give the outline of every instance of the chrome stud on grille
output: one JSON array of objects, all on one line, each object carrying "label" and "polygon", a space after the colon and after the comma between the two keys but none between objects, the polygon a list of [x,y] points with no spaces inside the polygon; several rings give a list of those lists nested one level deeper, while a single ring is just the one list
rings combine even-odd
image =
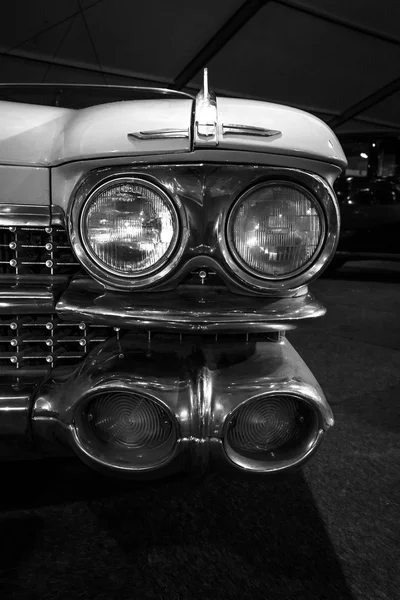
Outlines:
[{"label": "chrome stud on grille", "polygon": [[69,245],[66,230],[62,228],[55,228],[25,227],[21,226],[7,227],[0,226],[0,274],[13,275],[32,275],[36,276],[73,275],[79,270],[79,266]]},{"label": "chrome stud on grille", "polygon": [[[110,338],[119,339],[119,328],[107,327],[81,323],[69,323],[61,321],[56,314],[28,316],[0,315],[0,371],[6,367],[14,369],[29,368],[33,367],[46,369],[59,366],[73,366],[80,362],[94,347]],[[10,353],[11,348],[15,354]]]}]

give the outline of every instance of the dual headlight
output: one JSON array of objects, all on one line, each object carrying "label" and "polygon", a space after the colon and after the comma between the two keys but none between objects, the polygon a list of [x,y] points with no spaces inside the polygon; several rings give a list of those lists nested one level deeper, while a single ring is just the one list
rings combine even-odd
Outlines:
[{"label": "dual headlight", "polygon": [[176,248],[179,234],[179,224],[177,212],[172,202],[164,192],[150,182],[132,178],[113,180],[101,186],[91,195],[85,205],[81,219],[81,231],[85,240],[87,249],[94,261],[104,268],[123,277],[135,277],[152,273],[164,265]]},{"label": "dual headlight", "polygon": [[[159,273],[171,261],[179,246],[181,225],[177,210],[173,202],[165,192],[153,183],[139,178],[127,177],[112,180],[99,186],[88,198],[81,213],[80,230],[86,251],[98,266],[113,276],[129,279],[145,278],[150,275]],[[242,270],[261,280],[276,280],[289,278],[305,270],[314,260],[323,242],[325,225],[324,215],[316,197],[302,186],[286,181],[268,181],[254,186],[239,197],[232,207],[226,222],[226,246],[239,271]]]}]

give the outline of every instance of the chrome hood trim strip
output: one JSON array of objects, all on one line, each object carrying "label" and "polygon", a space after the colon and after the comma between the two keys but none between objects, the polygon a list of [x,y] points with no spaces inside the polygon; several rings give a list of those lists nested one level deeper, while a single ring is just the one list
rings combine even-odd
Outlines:
[{"label": "chrome hood trim strip", "polygon": [[65,226],[65,217],[64,210],[58,206],[42,205],[20,204],[0,204],[0,227],[6,227],[19,226],[32,228],[39,227],[43,228],[52,225]]},{"label": "chrome hood trim strip", "polygon": [[51,218],[50,207],[45,205],[13,204],[0,204],[0,226],[17,226],[40,227],[46,227],[50,225]]}]

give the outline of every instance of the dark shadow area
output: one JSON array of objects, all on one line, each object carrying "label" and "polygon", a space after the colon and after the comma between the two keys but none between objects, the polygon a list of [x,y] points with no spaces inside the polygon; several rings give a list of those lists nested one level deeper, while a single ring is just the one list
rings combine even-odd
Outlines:
[{"label": "dark shadow area", "polygon": [[329,268],[322,274],[322,278],[335,280],[362,281],[400,283],[400,262],[384,261],[351,261],[347,262],[341,267],[337,269]]},{"label": "dark shadow area", "polygon": [[260,599],[301,598],[346,600],[352,598],[308,486],[301,471],[276,481],[227,479],[212,473],[203,479],[175,477],[162,481],[132,482],[109,479],[92,472],[75,461],[44,462],[38,463],[1,464],[1,496],[0,536],[3,554],[8,558],[2,562],[0,584],[3,600],[10,598],[117,598],[194,599],[199,598]]},{"label": "dark shadow area", "polygon": [[399,401],[400,393],[400,382],[378,392],[365,394],[349,398],[344,402],[340,404],[336,411],[346,415],[351,415],[359,419],[360,425],[365,423],[370,426],[378,429],[380,433],[391,432],[400,435],[400,405]]}]

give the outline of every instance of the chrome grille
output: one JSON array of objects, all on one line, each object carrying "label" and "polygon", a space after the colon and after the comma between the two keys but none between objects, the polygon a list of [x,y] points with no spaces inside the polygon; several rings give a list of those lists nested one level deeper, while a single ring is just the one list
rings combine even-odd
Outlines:
[{"label": "chrome grille", "polygon": [[63,322],[54,314],[34,316],[0,315],[0,369],[5,366],[17,369],[28,367],[53,367],[63,365],[72,365],[78,363],[96,345],[112,337],[119,338],[119,329],[115,328],[76,322],[72,323]]},{"label": "chrome grille", "polygon": [[0,227],[0,274],[17,275],[73,275],[78,271],[80,266],[73,254],[68,238],[66,229],[55,227],[38,228],[32,227],[10,226],[11,227]]}]

